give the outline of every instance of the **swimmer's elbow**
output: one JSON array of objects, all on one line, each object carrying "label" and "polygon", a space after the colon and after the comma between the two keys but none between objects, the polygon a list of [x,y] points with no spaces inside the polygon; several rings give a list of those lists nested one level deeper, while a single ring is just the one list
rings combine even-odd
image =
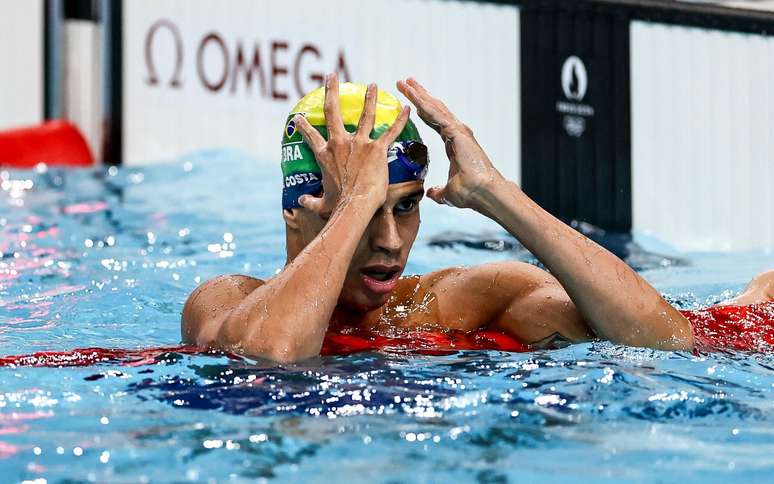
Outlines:
[{"label": "swimmer's elbow", "polygon": [[317,345],[312,344],[303,337],[288,335],[267,331],[258,324],[248,324],[244,320],[235,325],[235,320],[240,319],[232,317],[228,319],[222,327],[217,338],[217,343],[220,348],[251,358],[268,360],[282,364],[296,363],[320,355],[321,343]]},{"label": "swimmer's elbow", "polygon": [[274,349],[269,358],[273,361],[280,364],[289,364],[301,362],[305,360],[319,356],[319,351],[306,351],[290,346],[282,346]]},{"label": "swimmer's elbow", "polygon": [[670,335],[664,338],[661,338],[650,344],[642,345],[656,349],[666,351],[693,351],[695,344],[693,331],[690,322],[680,314],[679,319],[676,317],[670,320]]},{"label": "swimmer's elbow", "polygon": [[634,331],[628,331],[623,334],[612,335],[604,338],[614,343],[635,347],[648,348],[663,351],[693,351],[695,343],[691,324],[685,317],[677,312],[677,316],[672,315],[666,322],[659,317],[657,322],[653,322],[643,326],[636,327]]},{"label": "swimmer's elbow", "polygon": [[249,357],[268,360],[280,364],[291,364],[300,362],[320,355],[320,349],[301,345],[296,342],[290,341],[276,341],[268,345],[247,345],[239,349],[237,352]]},{"label": "swimmer's elbow", "polygon": [[695,347],[695,340],[691,324],[686,318],[682,317],[682,321],[677,322],[676,327],[673,332],[672,336],[665,341],[661,349],[671,351],[693,351]]},{"label": "swimmer's elbow", "polygon": [[620,344],[633,347],[648,348],[661,351],[693,351],[694,347],[694,341],[692,335],[675,334],[667,338],[652,340],[633,339],[623,340],[610,339],[610,341],[616,344]]}]

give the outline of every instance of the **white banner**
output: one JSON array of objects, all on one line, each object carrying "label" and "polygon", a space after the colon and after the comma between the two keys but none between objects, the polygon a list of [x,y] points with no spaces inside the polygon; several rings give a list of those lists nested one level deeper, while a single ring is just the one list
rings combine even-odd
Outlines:
[{"label": "white banner", "polygon": [[0,65],[2,70],[0,76],[0,129],[12,128],[37,123],[42,120],[44,99],[43,82],[44,53],[43,46],[43,0],[0,0]]},{"label": "white banner", "polygon": [[[343,80],[378,83],[381,87],[396,93],[395,80],[413,75],[446,102],[460,118],[470,125],[497,165],[511,178],[518,180],[520,145],[519,19],[516,7],[431,0],[340,0],[334,4],[308,0],[274,1],[227,0],[215,3],[203,0],[133,0],[124,4],[124,160],[127,165],[160,162],[195,150],[224,147],[241,149],[265,162],[279,164],[281,132],[287,113],[302,95],[319,85],[325,72],[337,71]],[[446,164],[444,151],[435,134],[421,125],[421,133],[428,142],[432,161],[431,182],[445,177]]]}]

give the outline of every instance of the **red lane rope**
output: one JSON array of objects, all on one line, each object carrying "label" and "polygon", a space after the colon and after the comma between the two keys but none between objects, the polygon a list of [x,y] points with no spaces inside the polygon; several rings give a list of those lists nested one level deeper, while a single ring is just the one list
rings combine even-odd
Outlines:
[{"label": "red lane rope", "polygon": [[[463,350],[496,350],[514,352],[531,352],[531,347],[499,331],[483,330],[470,333],[459,331],[416,331],[403,336],[395,337],[363,332],[349,334],[331,332],[327,334],[320,355],[344,355],[367,351],[409,352],[432,355],[441,355]],[[731,350],[761,352],[774,352],[774,301],[746,306],[720,306],[694,311],[681,311],[693,324],[697,350],[704,352]],[[242,359],[237,355],[189,345],[136,349],[84,348],[67,351],[44,351],[26,355],[15,355],[0,357],[0,367],[81,367],[108,363],[129,366],[140,366],[159,362],[171,354],[199,355],[204,354],[224,356],[234,359]]]},{"label": "red lane rope", "polygon": [[21,355],[0,357],[0,366],[39,367],[77,367],[90,366],[102,363],[116,363],[128,366],[139,366],[154,363],[171,353],[182,354],[226,354],[191,345],[180,345],[176,346],[144,348],[139,349],[83,348],[66,351],[44,351],[26,355]]},{"label": "red lane rope", "polygon": [[744,306],[717,306],[701,310],[681,312],[692,322],[697,350],[702,351],[713,351],[732,350],[774,353],[774,301]]}]

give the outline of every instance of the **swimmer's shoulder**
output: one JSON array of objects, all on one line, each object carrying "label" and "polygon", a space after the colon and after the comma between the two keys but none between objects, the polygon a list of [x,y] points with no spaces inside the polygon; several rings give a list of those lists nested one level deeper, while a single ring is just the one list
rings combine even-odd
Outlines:
[{"label": "swimmer's shoulder", "polygon": [[455,327],[468,329],[486,327],[497,319],[509,306],[514,300],[546,285],[556,285],[556,280],[544,270],[526,263],[515,261],[504,261],[471,266],[451,267],[423,275],[420,284],[422,291],[432,292],[437,299],[440,316]]},{"label": "swimmer's shoulder", "polygon": [[235,307],[241,303],[250,293],[265,283],[263,280],[243,275],[223,275],[209,280],[197,287],[188,298],[184,306],[181,318],[181,335],[184,343],[197,344],[205,346],[215,341],[220,327],[225,319]]},{"label": "swimmer's shoulder", "polygon": [[516,261],[502,261],[470,266],[451,267],[432,272],[421,276],[420,285],[429,290],[440,290],[440,289],[469,292],[484,292],[491,293],[499,289],[505,289],[510,295],[515,290],[529,290],[544,283],[552,283],[556,280],[548,273],[542,269],[527,263]]}]

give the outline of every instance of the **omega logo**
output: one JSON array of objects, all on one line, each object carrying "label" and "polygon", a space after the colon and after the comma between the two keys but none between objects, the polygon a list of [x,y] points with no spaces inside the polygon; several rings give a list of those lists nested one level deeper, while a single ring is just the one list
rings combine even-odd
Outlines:
[{"label": "omega logo", "polygon": [[[278,100],[287,100],[291,95],[280,86],[282,78],[290,78],[296,91],[295,97],[301,97],[311,89],[322,84],[325,71],[336,71],[344,83],[350,80],[349,70],[343,50],[339,50],[332,65],[322,66],[325,57],[322,49],[311,43],[305,43],[297,47],[284,40],[272,40],[263,44],[256,41],[248,49],[240,38],[229,41],[216,31],[210,31],[203,35],[196,45],[195,54],[196,77],[200,85],[211,93],[228,92],[233,95],[241,90],[248,94],[254,93],[253,83],[257,84],[257,91],[262,97]],[[175,23],[167,19],[160,19],[153,23],[147,31],[144,42],[144,53],[147,76],[145,82],[151,86],[165,85],[173,89],[182,89],[185,81],[182,76],[186,52],[182,33]],[[155,38],[163,31],[172,35],[174,56],[156,58],[154,51]],[[171,62],[174,67],[168,79],[160,79],[157,62]],[[220,62],[206,63],[207,59],[213,59]],[[212,69],[213,63],[221,67]]]},{"label": "omega logo", "polygon": [[182,85],[180,78],[183,60],[183,46],[182,37],[179,30],[175,24],[166,19],[160,19],[151,26],[145,38],[144,50],[146,67],[148,74],[147,83],[150,85],[157,85],[159,81],[153,57],[153,44],[156,34],[159,29],[164,28],[170,32],[174,38],[175,48],[175,58],[173,74],[169,82],[170,87],[178,88]]}]

